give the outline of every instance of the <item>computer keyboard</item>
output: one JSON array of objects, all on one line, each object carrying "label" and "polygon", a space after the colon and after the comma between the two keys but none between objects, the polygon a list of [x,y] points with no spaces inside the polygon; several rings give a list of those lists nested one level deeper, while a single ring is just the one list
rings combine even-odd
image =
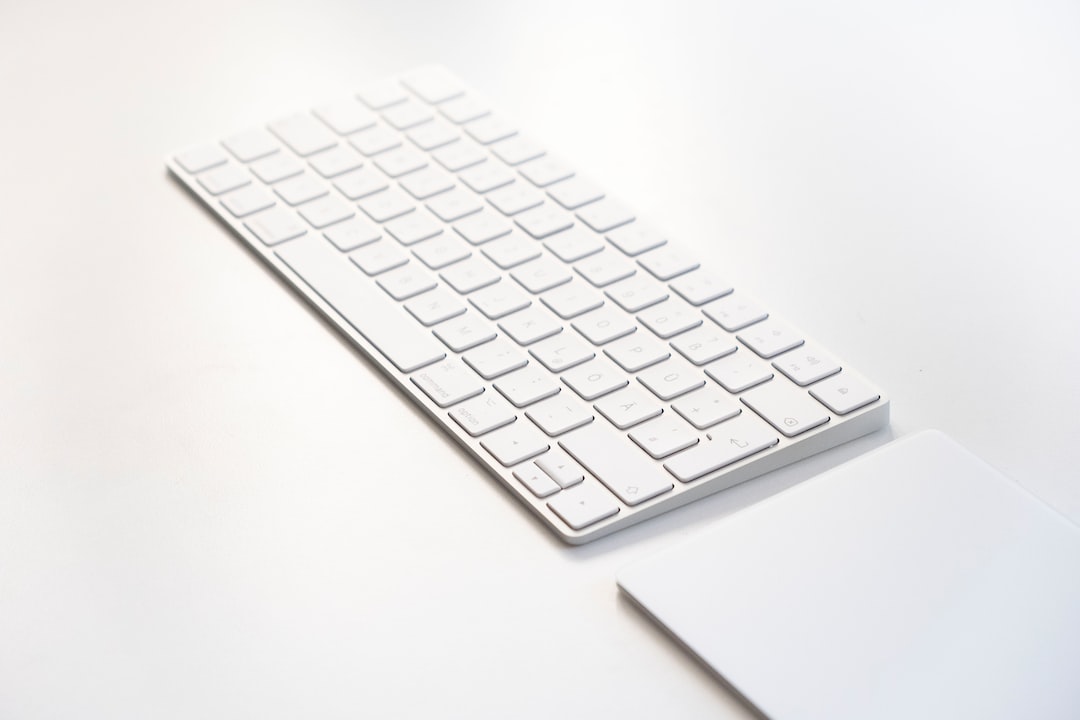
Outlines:
[{"label": "computer keyboard", "polygon": [[888,422],[888,399],[861,375],[673,242],[440,67],[426,67],[366,87],[356,94],[168,157],[169,170],[564,541],[584,543],[877,429]]}]

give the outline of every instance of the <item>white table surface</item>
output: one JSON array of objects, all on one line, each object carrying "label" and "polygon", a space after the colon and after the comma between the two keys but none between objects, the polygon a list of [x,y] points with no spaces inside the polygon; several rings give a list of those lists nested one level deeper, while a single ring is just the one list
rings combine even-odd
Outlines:
[{"label": "white table surface", "polygon": [[[745,717],[751,713],[618,594],[613,579],[621,566],[714,524],[718,519],[896,436],[931,426],[942,429],[1069,517],[1080,522],[1080,380],[1080,7],[1071,2],[849,4],[493,2],[196,2],[6,2],[0,13],[0,718]],[[894,403],[891,428],[579,549],[562,545],[415,409],[164,172],[166,153],[346,93],[367,80],[434,60],[452,68],[607,188],[887,389]]]}]

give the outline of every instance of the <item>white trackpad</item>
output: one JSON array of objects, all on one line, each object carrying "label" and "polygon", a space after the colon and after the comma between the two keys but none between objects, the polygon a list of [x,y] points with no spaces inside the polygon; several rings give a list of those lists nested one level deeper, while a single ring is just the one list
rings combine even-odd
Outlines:
[{"label": "white trackpad", "polygon": [[766,715],[779,720],[799,718],[1077,718],[1080,708],[1080,529],[942,434],[931,431],[903,438],[727,519],[701,537],[627,568],[619,577],[619,586]]}]

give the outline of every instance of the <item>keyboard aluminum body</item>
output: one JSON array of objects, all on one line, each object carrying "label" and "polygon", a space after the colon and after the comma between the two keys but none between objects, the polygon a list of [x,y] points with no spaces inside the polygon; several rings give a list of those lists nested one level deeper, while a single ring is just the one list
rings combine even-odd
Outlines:
[{"label": "keyboard aluminum body", "polygon": [[564,541],[579,545],[873,431],[888,423],[889,400],[861,375],[710,270],[580,174],[442,68],[427,67],[367,86],[354,96],[176,153],[165,160],[170,172],[247,244]]}]

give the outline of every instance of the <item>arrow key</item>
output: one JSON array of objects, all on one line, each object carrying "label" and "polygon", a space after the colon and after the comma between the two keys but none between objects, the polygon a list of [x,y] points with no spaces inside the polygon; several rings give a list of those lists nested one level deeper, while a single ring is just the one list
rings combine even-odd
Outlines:
[{"label": "arrow key", "polygon": [[515,422],[507,426],[489,433],[482,438],[481,445],[505,466],[510,467],[536,456],[548,450],[550,446],[544,436],[529,422]]},{"label": "arrow key", "polygon": [[581,484],[557,495],[547,505],[553,511],[574,530],[579,530],[596,523],[619,512],[619,507],[613,496],[595,482]]},{"label": "arrow key", "polygon": [[564,489],[582,482],[584,478],[584,471],[576,462],[563,452],[555,450],[543,455],[535,461],[537,466]]}]

